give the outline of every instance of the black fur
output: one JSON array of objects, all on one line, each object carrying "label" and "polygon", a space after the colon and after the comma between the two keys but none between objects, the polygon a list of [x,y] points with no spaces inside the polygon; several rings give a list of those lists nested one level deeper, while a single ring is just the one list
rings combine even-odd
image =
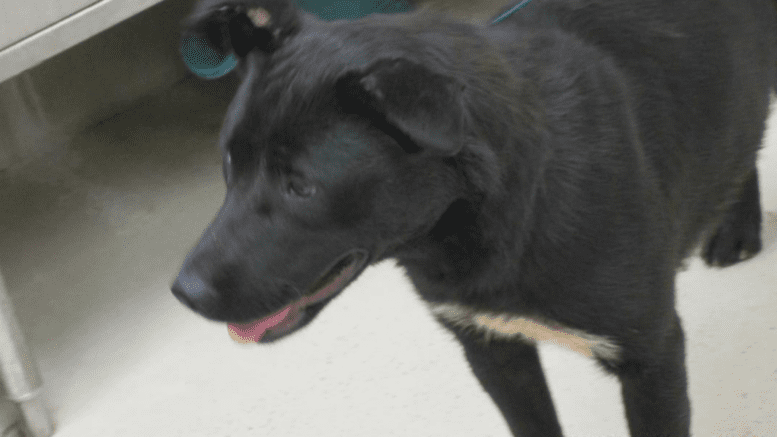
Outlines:
[{"label": "black fur", "polygon": [[[210,46],[223,56],[233,52],[239,57],[244,57],[252,50],[257,49],[267,52],[272,52],[297,31],[299,25],[297,12],[290,0],[239,0],[234,1],[200,1],[190,16],[183,22],[187,34],[198,36],[208,42]],[[260,7],[269,12],[271,19],[267,25],[260,27],[255,26],[246,14],[248,10],[256,7]]]},{"label": "black fur", "polygon": [[[353,249],[366,250],[370,263],[393,257],[404,268],[423,299],[431,303],[457,303],[475,310],[545,318],[610,340],[621,349],[617,358],[599,358],[603,367],[620,378],[632,436],[688,436],[690,418],[681,323],[674,309],[674,276],[682,261],[700,242],[708,264],[729,265],[760,250],[760,207],[755,163],[768,112],[770,90],[777,84],[777,16],[773,0],[536,0],[498,25],[480,27],[422,13],[369,17],[360,21],[325,23],[290,9],[271,50],[245,23],[245,9],[267,2],[203,2],[194,20],[213,46],[239,54],[243,83],[229,109],[220,140],[228,192],[223,207],[187,260],[172,291],[201,315],[219,321],[242,322],[265,317],[302,298],[331,264]],[[484,341],[482,334],[466,331],[440,320],[456,334],[478,379],[500,408],[515,435],[549,437],[561,434],[534,345],[517,339]],[[331,298],[306,307],[297,328],[261,339],[272,341],[308,324]]]}]

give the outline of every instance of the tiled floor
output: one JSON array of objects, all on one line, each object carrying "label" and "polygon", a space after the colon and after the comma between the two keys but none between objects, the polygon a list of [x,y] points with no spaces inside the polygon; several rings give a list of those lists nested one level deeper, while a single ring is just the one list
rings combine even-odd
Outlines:
[{"label": "tiled floor", "polygon": [[[231,437],[276,435],[293,437],[392,436],[454,437],[459,436],[509,436],[502,419],[467,368],[457,344],[433,322],[398,269],[390,262],[369,269],[307,329],[272,346],[240,346],[229,340],[225,325],[205,321],[180,305],[167,289],[182,259],[219,206],[224,191],[215,138],[231,88],[192,80],[77,137],[68,153],[0,174],[0,261],[23,328],[40,363],[50,404],[58,424],[58,437],[135,437],[144,436]],[[751,261],[723,270],[709,270],[696,258],[678,280],[679,307],[686,329],[695,436],[777,436],[777,177],[777,125],[773,125],[760,160],[763,203],[766,211],[764,252]],[[617,384],[582,357],[548,347],[541,352],[566,435],[598,437],[627,435]]]}]

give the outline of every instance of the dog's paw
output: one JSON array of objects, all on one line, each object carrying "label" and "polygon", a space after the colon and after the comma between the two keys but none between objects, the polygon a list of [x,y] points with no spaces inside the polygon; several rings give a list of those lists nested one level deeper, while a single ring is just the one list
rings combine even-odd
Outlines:
[{"label": "dog's paw", "polygon": [[719,225],[708,241],[702,256],[709,265],[722,267],[729,266],[752,257],[762,249],[761,230],[761,217],[760,196],[757,173],[754,169],[745,182],[737,202],[732,205]]},{"label": "dog's paw", "polygon": [[760,213],[756,216],[740,213],[743,211],[731,211],[719,226],[707,243],[702,256],[709,266],[726,267],[755,256],[762,249],[761,232],[761,220]]}]

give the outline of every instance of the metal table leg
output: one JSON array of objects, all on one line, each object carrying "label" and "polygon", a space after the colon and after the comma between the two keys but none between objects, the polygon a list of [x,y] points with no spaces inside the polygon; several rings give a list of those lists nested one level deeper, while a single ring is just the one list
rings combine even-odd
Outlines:
[{"label": "metal table leg", "polygon": [[44,406],[41,394],[43,385],[37,365],[28,348],[15,316],[12,304],[6,290],[2,275],[0,272],[0,379],[9,398],[18,404],[24,418],[27,430],[32,434],[28,437],[48,437],[52,435],[54,429],[50,414]]}]

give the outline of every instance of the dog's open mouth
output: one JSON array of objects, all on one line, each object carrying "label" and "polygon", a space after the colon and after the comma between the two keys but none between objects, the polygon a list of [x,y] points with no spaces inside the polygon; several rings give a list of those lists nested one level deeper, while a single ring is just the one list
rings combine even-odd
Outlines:
[{"label": "dog's open mouth", "polygon": [[315,314],[309,314],[305,311],[309,306],[320,303],[332,297],[348,285],[353,278],[362,270],[366,263],[368,256],[366,251],[360,250],[354,250],[339,260],[318,279],[310,289],[310,293],[299,300],[291,304],[270,316],[243,324],[229,323],[228,330],[231,338],[238,343],[251,343],[260,342],[266,335],[275,338],[283,335],[297,328],[304,319],[310,319]]}]

